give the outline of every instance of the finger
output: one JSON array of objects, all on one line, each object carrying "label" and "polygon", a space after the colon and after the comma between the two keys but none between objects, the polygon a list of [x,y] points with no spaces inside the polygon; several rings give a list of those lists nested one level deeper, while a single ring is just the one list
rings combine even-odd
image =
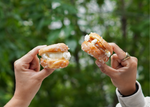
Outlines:
[{"label": "finger", "polygon": [[106,64],[104,63],[105,64],[102,63],[97,60],[96,59],[96,63],[95,61],[96,65],[100,68],[100,70],[111,78],[113,77],[113,76],[117,71]]},{"label": "finger", "polygon": [[38,59],[37,54],[34,59],[33,57],[32,63],[31,61],[29,69],[31,69],[35,71],[39,71],[40,70],[39,57]]},{"label": "finger", "polygon": [[109,43],[112,47],[114,52],[116,53],[120,60],[123,60],[121,59],[125,58],[126,54],[119,46],[114,43]]},{"label": "finger", "polygon": [[111,57],[111,64],[112,68],[117,69],[121,67],[120,64],[121,61],[117,55],[118,54],[113,54]]},{"label": "finger", "polygon": [[53,74],[53,71],[56,69],[45,69],[41,70],[41,71],[37,73],[37,78],[38,78],[42,80],[49,76],[52,72]]},{"label": "finger", "polygon": [[38,46],[34,48],[21,58],[22,62],[29,63],[30,63],[33,59],[38,53],[40,49],[46,46],[47,45],[41,45],[43,46]]},{"label": "finger", "polygon": [[132,55],[130,58],[126,60],[121,62],[121,63],[122,66],[126,66],[131,67],[132,65],[133,64],[138,62],[137,58],[136,57],[132,57]]}]

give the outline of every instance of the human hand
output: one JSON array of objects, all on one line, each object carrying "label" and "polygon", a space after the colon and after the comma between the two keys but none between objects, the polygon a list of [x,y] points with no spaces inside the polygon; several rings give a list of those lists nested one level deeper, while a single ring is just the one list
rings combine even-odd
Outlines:
[{"label": "human hand", "polygon": [[53,69],[43,69],[40,71],[39,72],[40,68],[39,60],[37,56],[38,53],[40,48],[45,47],[43,46],[37,46],[21,58],[16,61],[15,60],[14,67],[15,72],[16,86],[15,93],[13,97],[5,106],[6,107],[28,107],[31,101],[32,100],[39,89],[43,80],[48,76],[55,70]]},{"label": "human hand", "polygon": [[113,51],[117,54],[113,54],[111,57],[111,67],[106,64],[104,64],[100,62],[97,59],[96,62],[95,62],[97,65],[101,70],[101,71],[110,77],[112,82],[118,89],[121,93],[123,95],[129,95],[133,94],[136,90],[136,81],[137,65],[137,58],[133,57],[131,57],[128,59],[124,61],[121,60],[124,58],[125,58],[126,54],[121,48],[114,43],[110,43],[111,47],[112,45]]}]

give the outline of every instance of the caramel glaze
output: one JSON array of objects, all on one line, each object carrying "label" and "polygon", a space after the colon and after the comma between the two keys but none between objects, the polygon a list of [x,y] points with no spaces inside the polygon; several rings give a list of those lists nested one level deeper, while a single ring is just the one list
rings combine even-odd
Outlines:
[{"label": "caramel glaze", "polygon": [[[101,50],[105,51],[106,49],[102,44],[100,41],[97,41],[95,44],[96,47],[100,50]],[[90,37],[89,41],[87,41],[91,43],[91,42],[95,39]]]}]

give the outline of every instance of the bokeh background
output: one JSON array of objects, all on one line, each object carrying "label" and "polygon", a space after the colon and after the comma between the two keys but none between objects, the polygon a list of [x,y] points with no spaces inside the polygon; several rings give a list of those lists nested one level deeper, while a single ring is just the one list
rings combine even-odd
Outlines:
[{"label": "bokeh background", "polygon": [[[114,42],[120,46],[125,51],[138,58],[138,69],[137,80],[141,83],[144,95],[149,97],[150,93],[150,37],[150,15],[149,11],[150,7],[149,0],[0,0],[0,106],[4,106],[10,99],[13,95],[15,88],[15,80],[13,66],[15,60],[16,60],[38,45],[48,45],[56,43],[63,42],[69,46],[72,57],[71,58],[69,66],[66,68],[56,70],[54,73],[44,80],[42,85],[39,91],[31,103],[29,107],[114,107],[118,101],[115,94],[115,88],[112,84],[110,78],[101,72],[95,63],[95,59],[90,56],[81,50],[81,44],[85,35],[91,32],[95,32],[102,36],[107,42]],[[110,66],[110,60],[106,63]]]}]

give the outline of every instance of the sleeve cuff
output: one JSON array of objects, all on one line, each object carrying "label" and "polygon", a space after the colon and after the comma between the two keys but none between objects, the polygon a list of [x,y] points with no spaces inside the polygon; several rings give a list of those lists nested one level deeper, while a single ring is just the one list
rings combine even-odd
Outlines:
[{"label": "sleeve cuff", "polygon": [[122,106],[123,107],[144,107],[145,103],[144,97],[141,87],[140,83],[137,81],[136,82],[138,86],[138,90],[133,94],[129,96],[124,97],[124,96],[120,94],[118,88],[116,89],[116,93],[119,101]]}]

